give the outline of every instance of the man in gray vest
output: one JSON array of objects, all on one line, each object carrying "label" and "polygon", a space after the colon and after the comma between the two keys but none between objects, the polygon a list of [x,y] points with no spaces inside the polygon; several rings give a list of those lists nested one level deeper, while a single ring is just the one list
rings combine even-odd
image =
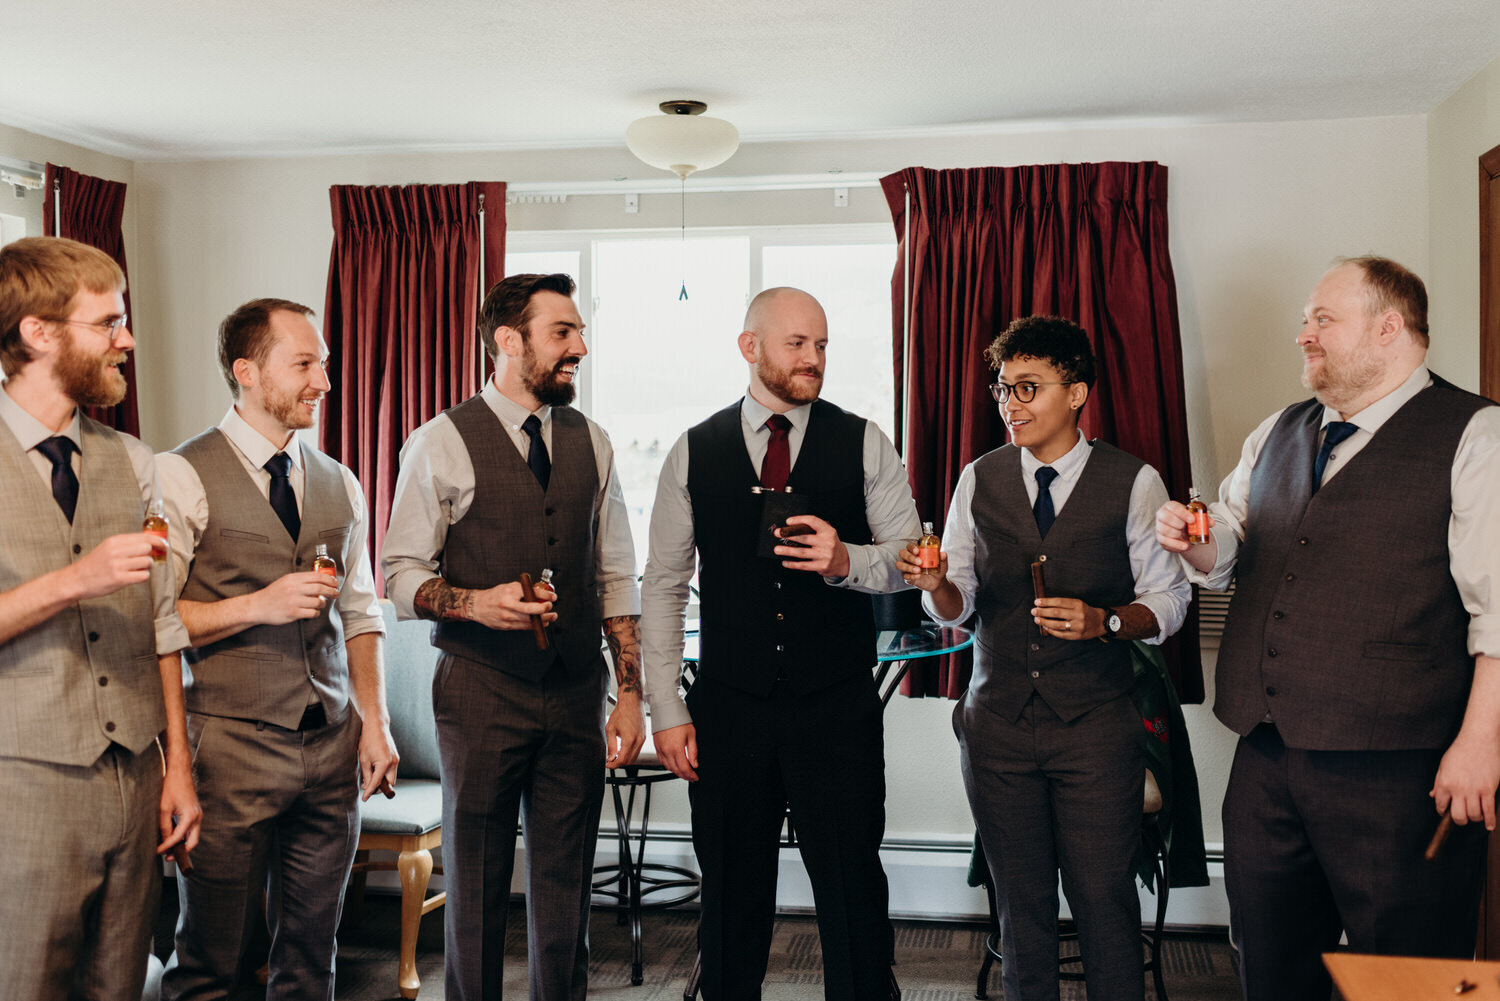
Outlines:
[{"label": "man in gray vest", "polygon": [[[869,594],[903,589],[894,559],[904,539],[916,539],[920,528],[905,469],[889,440],[876,425],[821,399],[828,334],[825,313],[814,297],[791,287],[759,292],[749,307],[737,347],[750,368],[747,394],[679,437],[664,463],[651,520],[651,544],[643,591],[648,682],[656,747],[665,765],[691,783],[693,839],[702,872],[702,913],[699,934],[705,1000],[759,999],[771,945],[780,831],[789,808],[814,895],[822,944],[826,997],[834,1001],[897,998],[886,878],[879,856],[885,817],[882,708],[872,680],[876,637]],[[783,521],[811,531],[758,556],[763,499],[789,490],[807,506]],[[679,693],[684,612],[695,567],[699,570],[701,623],[700,671],[685,701]]]},{"label": "man in gray vest", "polygon": [[201,815],[192,785],[178,652],[189,640],[175,609],[175,595],[163,541],[140,531],[157,473],[148,447],[82,415],[80,407],[118,405],[127,389],[119,368],[134,343],[124,312],[124,275],[107,254],[71,240],[43,237],[18,240],[0,250],[0,363],[7,379],[0,391],[0,494],[7,525],[0,542],[0,801],[5,804],[11,865],[0,901],[0,977],[5,996],[40,1001],[79,997],[109,1001],[139,1001],[161,885],[160,854],[194,849]]},{"label": "man in gray vest", "polygon": [[[961,472],[948,515],[937,573],[923,574],[915,548],[904,549],[898,565],[907,579],[928,593],[923,603],[938,621],[957,625],[977,615],[975,667],[970,686],[955,716],[964,785],[990,868],[1002,932],[1002,973],[1007,1001],[1058,998],[1058,872],[1076,922],[1090,1001],[1139,1001],[1143,996],[1141,914],[1133,870],[1140,847],[1145,765],[1140,714],[1130,696],[1133,674],[1130,640],[1160,644],[1181,626],[1192,592],[1179,565],[1154,542],[1155,513],[1168,494],[1156,469],[1102,441],[1087,442],[1077,425],[1095,382],[1094,354],[1084,329],[1059,317],[1031,316],[1016,320],[994,340],[986,354],[999,379],[991,386],[1012,442],[977,459]],[[1031,566],[1043,566],[1047,597],[1035,596]]]},{"label": "man in gray vest", "polygon": [[[491,288],[481,307],[479,333],[496,369],[479,393],[418,428],[406,441],[382,561],[389,594],[401,617],[433,619],[433,643],[440,651],[433,690],[442,771],[445,882],[445,997],[452,1001],[499,999],[518,813],[525,828],[530,993],[532,1001],[582,1001],[587,990],[588,914],[605,768],[631,764],[643,741],[638,632],[639,598],[630,528],[609,440],[600,428],[571,407],[578,365],[587,352],[569,275],[518,274]],[[606,671],[600,644],[601,623],[615,663],[619,703],[604,722]],[[555,573],[550,590],[538,585],[534,601],[526,600],[520,575],[538,579],[547,568]]]},{"label": "man in gray vest", "polygon": [[[1500,407],[1446,383],[1426,368],[1427,293],[1419,277],[1387,258],[1345,259],[1321,278],[1307,303],[1297,342],[1304,355],[1303,382],[1315,396],[1271,415],[1248,437],[1238,466],[1221,485],[1209,543],[1189,544],[1184,505],[1171,501],[1157,512],[1160,545],[1181,556],[1195,582],[1220,589],[1238,579],[1217,665],[1215,714],[1240,736],[1224,804],[1226,884],[1246,997],[1252,1001],[1327,1001],[1331,985],[1320,959],[1346,932],[1352,952],[1465,958],[1473,954],[1487,829],[1493,829],[1500,752],[1500,600],[1493,586],[1500,574]],[[1457,827],[1434,863],[1423,862],[1423,851],[1445,813]]]},{"label": "man in gray vest", "polygon": [[[193,645],[187,652],[189,732],[206,818],[194,868],[178,875],[180,911],[175,950],[162,981],[164,998],[222,998],[233,992],[264,889],[271,943],[267,997],[328,1000],[333,994],[335,933],[359,831],[358,800],[379,790],[391,796],[397,765],[383,690],[383,620],[375,602],[363,492],[350,470],[300,440],[296,431],[312,426],[319,401],[330,388],[322,365],[326,352],[306,306],[283,300],[258,298],[236,309],[219,325],[219,366],[235,400],[219,424],[159,457],[174,567],[184,582],[178,604]],[[333,559],[333,574],[316,572],[312,562],[320,550]]]}]

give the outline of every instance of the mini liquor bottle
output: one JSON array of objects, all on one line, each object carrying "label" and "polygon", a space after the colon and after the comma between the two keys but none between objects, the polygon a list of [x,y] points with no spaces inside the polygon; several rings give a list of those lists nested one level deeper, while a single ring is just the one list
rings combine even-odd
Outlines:
[{"label": "mini liquor bottle", "polygon": [[317,544],[312,565],[313,571],[337,578],[338,572],[336,563],[328,554],[326,544]]},{"label": "mini liquor bottle", "polygon": [[1210,530],[1208,509],[1206,505],[1201,499],[1199,492],[1195,487],[1190,487],[1187,508],[1189,515],[1187,530],[1187,536],[1189,543],[1196,545],[1207,544],[1210,540]]},{"label": "mini liquor bottle", "polygon": [[933,522],[923,522],[923,534],[916,546],[919,564],[923,575],[937,575],[940,563],[940,552],[941,540],[934,532]]},{"label": "mini liquor bottle", "polygon": [[[158,537],[165,543],[168,539],[168,521],[165,514],[164,501],[160,498],[155,498],[149,502],[141,531]],[[153,550],[152,558],[155,563],[164,564],[167,560],[167,551]]]}]

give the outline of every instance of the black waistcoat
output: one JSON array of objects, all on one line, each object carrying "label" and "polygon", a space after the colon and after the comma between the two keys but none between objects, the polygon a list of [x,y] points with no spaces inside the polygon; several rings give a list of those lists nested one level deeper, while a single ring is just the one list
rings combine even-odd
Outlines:
[{"label": "black waistcoat", "polygon": [[[875,660],[875,634],[870,595],[831,586],[817,573],[782,568],[777,560],[754,556],[761,501],[750,489],[760,483],[744,444],[739,402],[690,429],[688,484],[699,563],[701,610],[700,677],[758,695],[768,694],[780,674],[798,693],[815,691],[871,669]],[[810,499],[810,513],[830,522],[846,544],[868,544],[872,538],[865,514],[863,447],[866,421],[827,402],[813,402],[805,435],[787,484]]]}]

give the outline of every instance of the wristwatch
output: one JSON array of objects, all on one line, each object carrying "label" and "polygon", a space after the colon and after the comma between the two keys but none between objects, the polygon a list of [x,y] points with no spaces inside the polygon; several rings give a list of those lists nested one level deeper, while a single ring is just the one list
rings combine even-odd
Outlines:
[{"label": "wristwatch", "polygon": [[1103,638],[1107,640],[1113,640],[1118,638],[1118,633],[1123,627],[1123,622],[1119,615],[1112,609],[1106,608],[1102,610],[1106,613],[1104,625],[1105,634]]}]

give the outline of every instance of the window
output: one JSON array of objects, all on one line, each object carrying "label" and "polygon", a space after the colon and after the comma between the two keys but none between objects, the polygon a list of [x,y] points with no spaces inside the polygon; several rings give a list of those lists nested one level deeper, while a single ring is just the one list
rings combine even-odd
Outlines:
[{"label": "window", "polygon": [[509,233],[506,273],[566,271],[579,281],[579,303],[590,353],[581,368],[578,405],[609,433],[631,520],[638,560],[644,565],[650,515],[662,462],[675,441],[688,428],[738,399],[747,386],[747,366],[735,344],[750,297],[762,288],[788,284],[806,290],[821,301],[829,318],[829,351],[823,398],[873,420],[892,436],[894,420],[890,284],[896,247],[889,226],[833,226],[802,229],[691,231],[685,241],[679,233]]}]

